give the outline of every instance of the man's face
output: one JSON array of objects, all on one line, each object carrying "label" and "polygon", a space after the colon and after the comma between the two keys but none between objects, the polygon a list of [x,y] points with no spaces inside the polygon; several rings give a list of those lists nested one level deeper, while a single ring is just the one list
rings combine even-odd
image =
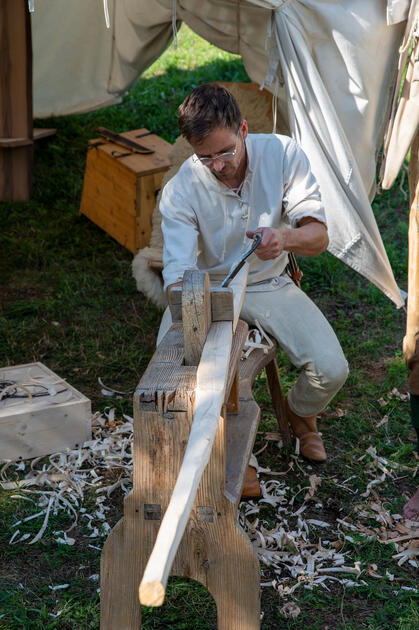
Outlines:
[{"label": "man's face", "polygon": [[[217,127],[212,131],[201,141],[192,140],[190,143],[194,151],[198,158],[214,158],[206,165],[218,179],[227,185],[231,182],[235,184],[237,179],[244,173],[246,162],[246,150],[244,141],[247,136],[247,123],[243,119],[237,133],[232,129],[224,127]],[[226,156],[229,161],[224,161],[222,153],[234,153],[234,156]]]}]

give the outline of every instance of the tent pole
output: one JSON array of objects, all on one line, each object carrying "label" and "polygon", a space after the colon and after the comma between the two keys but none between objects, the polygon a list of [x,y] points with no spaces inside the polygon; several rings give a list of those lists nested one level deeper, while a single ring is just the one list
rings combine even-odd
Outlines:
[{"label": "tent pole", "polygon": [[408,173],[409,181],[410,205],[409,230],[408,284],[407,318],[406,329],[406,334],[403,341],[403,351],[405,359],[407,362],[414,356],[416,343],[419,333],[419,131],[418,129],[411,148],[411,153]]},{"label": "tent pole", "polygon": [[27,0],[0,0],[0,201],[25,201],[30,199],[32,192],[33,150],[32,78],[32,50],[30,17]]}]

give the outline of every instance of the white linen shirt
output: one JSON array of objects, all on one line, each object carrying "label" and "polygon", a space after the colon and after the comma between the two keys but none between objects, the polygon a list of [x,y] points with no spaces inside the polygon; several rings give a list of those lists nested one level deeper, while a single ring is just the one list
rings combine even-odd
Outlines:
[{"label": "white linen shirt", "polygon": [[[212,281],[222,280],[250,246],[252,241],[246,235],[246,230],[254,230],[260,227],[297,227],[301,218],[310,216],[325,224],[326,220],[318,185],[311,171],[307,157],[294,140],[286,136],[270,134],[249,134],[246,139],[248,165],[240,196],[218,180],[209,169],[193,156],[186,160],[176,174],[164,187],[159,207],[162,215],[162,229],[164,238],[163,259],[164,289],[181,279],[186,269],[198,269],[208,271]],[[248,289],[270,283],[277,286],[288,262],[288,254],[284,251],[280,256],[272,260],[261,261],[254,253],[249,259]]]}]

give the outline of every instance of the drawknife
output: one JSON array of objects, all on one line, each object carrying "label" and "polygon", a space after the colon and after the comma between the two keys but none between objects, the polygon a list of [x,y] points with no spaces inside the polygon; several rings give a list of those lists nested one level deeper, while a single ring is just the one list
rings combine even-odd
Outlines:
[{"label": "drawknife", "polygon": [[246,260],[256,249],[259,245],[262,239],[261,235],[259,233],[255,235],[254,240],[252,246],[242,257],[239,261],[233,268],[221,284],[222,288],[228,287],[230,282],[237,274],[243,266]]}]

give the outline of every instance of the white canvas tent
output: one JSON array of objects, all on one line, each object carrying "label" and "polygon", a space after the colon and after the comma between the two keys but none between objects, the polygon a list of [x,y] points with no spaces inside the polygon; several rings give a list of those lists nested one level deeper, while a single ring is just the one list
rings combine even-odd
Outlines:
[{"label": "white canvas tent", "polygon": [[120,96],[165,49],[182,21],[210,42],[228,51],[240,54],[250,78],[275,93],[280,111],[308,155],[320,184],[328,220],[331,252],[370,280],[400,307],[403,301],[392,273],[370,205],[375,192],[376,155],[383,139],[389,101],[397,70],[398,52],[409,7],[409,0],[349,0],[343,3],[332,0],[208,0],[202,3],[191,0],[107,0],[111,27],[107,27],[100,3],[82,0],[36,0],[32,21],[34,60],[34,114],[39,117],[82,112],[116,102]]}]

